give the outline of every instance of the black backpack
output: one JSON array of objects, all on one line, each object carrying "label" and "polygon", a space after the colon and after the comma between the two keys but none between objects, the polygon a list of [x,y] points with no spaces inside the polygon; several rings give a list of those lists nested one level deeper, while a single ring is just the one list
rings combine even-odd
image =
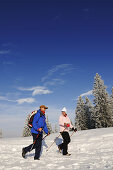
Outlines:
[{"label": "black backpack", "polygon": [[34,117],[37,112],[37,111],[38,110],[34,111],[29,115],[28,120],[28,124],[27,124],[29,128],[32,128],[33,125],[32,125]]}]

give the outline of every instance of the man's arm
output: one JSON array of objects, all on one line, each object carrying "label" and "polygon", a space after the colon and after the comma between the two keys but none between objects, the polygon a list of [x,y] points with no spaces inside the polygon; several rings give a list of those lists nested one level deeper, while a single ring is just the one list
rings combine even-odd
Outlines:
[{"label": "man's arm", "polygon": [[46,122],[44,124],[44,128],[43,129],[46,134],[49,134],[51,132],[48,132],[48,130]]},{"label": "man's arm", "polygon": [[33,125],[33,127],[37,132],[38,130],[38,129],[42,127],[39,127],[38,122],[40,118],[40,113],[36,113],[38,114],[35,114],[32,125]]}]

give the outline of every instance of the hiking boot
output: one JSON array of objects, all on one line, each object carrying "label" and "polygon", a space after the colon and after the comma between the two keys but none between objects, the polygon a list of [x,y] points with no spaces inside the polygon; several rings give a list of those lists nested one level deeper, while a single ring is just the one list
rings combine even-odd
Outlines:
[{"label": "hiking boot", "polygon": [[68,153],[63,156],[68,156],[72,155]]},{"label": "hiking boot", "polygon": [[59,145],[58,147],[60,154],[62,150],[61,149]]},{"label": "hiking boot", "polygon": [[34,158],[34,160],[40,160],[40,158]]},{"label": "hiking boot", "polygon": [[70,156],[72,154],[68,153],[67,152],[66,156]]},{"label": "hiking boot", "polygon": [[26,153],[23,147],[22,152],[22,157],[25,158]]}]

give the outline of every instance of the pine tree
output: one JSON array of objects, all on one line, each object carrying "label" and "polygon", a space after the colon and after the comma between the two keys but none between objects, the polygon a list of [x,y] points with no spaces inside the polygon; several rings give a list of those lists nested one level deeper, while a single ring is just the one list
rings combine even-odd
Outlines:
[{"label": "pine tree", "polygon": [[94,107],[95,113],[94,111],[95,125],[96,128],[107,127],[111,127],[113,123],[112,120],[112,113],[110,105],[109,98],[108,94],[106,90],[106,86],[105,86],[103,81],[98,73],[97,73],[95,77],[94,85],[93,89],[94,101],[95,106]]},{"label": "pine tree", "polygon": [[26,119],[25,124],[23,131],[23,135],[21,136],[26,137],[31,136],[31,128],[29,128],[28,123],[28,119],[29,121],[30,114],[29,114]]},{"label": "pine tree", "polygon": [[0,138],[2,138],[2,129],[0,129]]},{"label": "pine tree", "polygon": [[58,132],[58,128],[56,123],[54,129],[54,133],[57,133]]},{"label": "pine tree", "polygon": [[86,130],[87,129],[85,115],[84,102],[81,96],[80,96],[78,100],[76,109],[75,114],[76,114],[75,123],[75,127],[79,130]]},{"label": "pine tree", "polygon": [[95,128],[95,124],[93,116],[94,112],[94,108],[92,104],[88,98],[87,96],[85,99],[86,100],[85,103],[84,107],[85,111],[85,113],[86,125],[87,129],[91,129]]},{"label": "pine tree", "polygon": [[52,133],[52,127],[48,120],[48,116],[46,117],[46,121],[47,127],[49,132]]},{"label": "pine tree", "polygon": [[112,122],[113,120],[113,86],[112,88],[112,93],[110,97],[110,104],[112,112]]},{"label": "pine tree", "polygon": [[[73,123],[71,119],[70,121],[72,126],[73,126]],[[69,130],[70,131],[72,131],[71,127]]]},{"label": "pine tree", "polygon": [[111,98],[111,107],[113,111],[113,86],[112,88],[112,94],[110,98]]}]

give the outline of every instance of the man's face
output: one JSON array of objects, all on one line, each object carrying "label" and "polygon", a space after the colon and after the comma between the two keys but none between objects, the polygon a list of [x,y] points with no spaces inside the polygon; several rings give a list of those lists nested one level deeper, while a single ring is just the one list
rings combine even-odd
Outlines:
[{"label": "man's face", "polygon": [[62,111],[63,116],[66,116],[66,112]]},{"label": "man's face", "polygon": [[45,111],[47,110],[43,107],[41,107],[41,111]]}]

